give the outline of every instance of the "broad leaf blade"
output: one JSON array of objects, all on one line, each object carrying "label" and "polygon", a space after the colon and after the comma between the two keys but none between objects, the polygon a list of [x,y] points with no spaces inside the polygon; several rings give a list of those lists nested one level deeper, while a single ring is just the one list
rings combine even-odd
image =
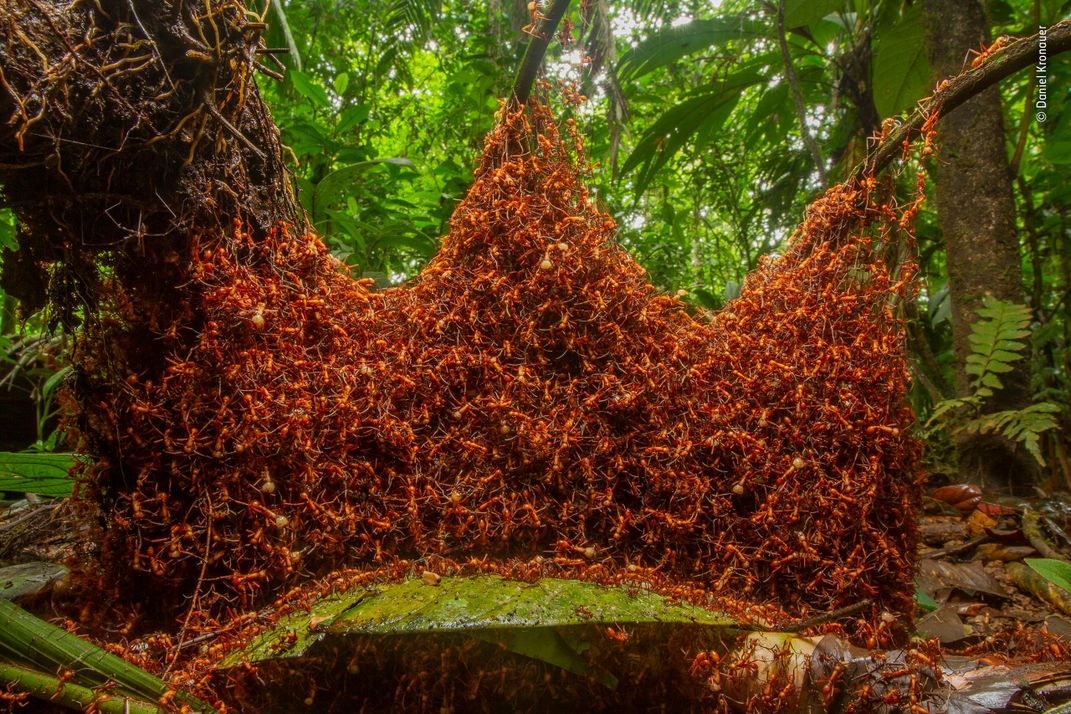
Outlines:
[{"label": "broad leaf blade", "polygon": [[464,629],[519,627],[552,627],[583,624],[635,624],[653,622],[699,623],[729,627],[737,623],[730,618],[695,607],[670,604],[660,596],[643,592],[631,594],[624,588],[608,588],[584,582],[549,578],[534,583],[506,580],[496,576],[483,576],[471,578],[444,578],[440,586],[430,587],[418,580],[410,580],[387,588],[376,596],[362,600],[331,625],[330,630],[335,633],[354,632],[429,632]]},{"label": "broad leaf blade", "polygon": [[276,15],[281,30],[286,41],[289,53],[295,67],[299,72],[302,68],[301,58],[284,9],[282,4],[282,0],[271,0],[272,7]]},{"label": "broad leaf blade", "polygon": [[683,25],[668,28],[646,39],[623,55],[618,66],[618,75],[623,81],[632,80],[677,61],[690,54],[723,44],[733,40],[757,38],[761,29],[754,21],[742,16],[726,16],[709,19],[695,20]]},{"label": "broad leaf blade", "polygon": [[639,168],[635,189],[636,194],[642,193],[654,177],[687,142],[695,137],[710,137],[723,126],[735,108],[744,90],[759,83],[765,79],[762,74],[750,68],[741,71],[729,78],[717,88],[696,94],[663,113],[643,135],[622,167],[622,175]]},{"label": "broad leaf blade", "polygon": [[0,599],[9,600],[15,600],[23,596],[37,593],[47,587],[53,582],[66,576],[69,571],[64,565],[39,561],[15,564],[0,568]]},{"label": "broad leaf blade", "polygon": [[33,493],[44,496],[63,498],[68,497],[72,494],[73,482],[68,472],[75,463],[75,457],[68,453],[0,452],[0,492],[23,493]]},{"label": "broad leaf blade", "polygon": [[1049,558],[1032,559],[1028,558],[1024,560],[1027,566],[1051,583],[1071,592],[1071,563],[1062,560]]},{"label": "broad leaf blade", "polygon": [[784,12],[785,26],[790,28],[804,26],[814,23],[839,10],[845,5],[844,0],[786,0]]},{"label": "broad leaf blade", "polygon": [[326,90],[321,86],[310,76],[298,70],[291,70],[288,74],[297,92],[317,106],[322,107],[328,107],[330,103]]},{"label": "broad leaf blade", "polygon": [[907,9],[892,25],[879,28],[876,44],[873,94],[876,109],[882,117],[889,117],[913,106],[917,100],[923,96],[930,82],[930,70],[926,56],[920,6],[916,5]]},{"label": "broad leaf blade", "polygon": [[607,673],[589,672],[572,635],[586,629],[601,631],[610,625],[698,626],[729,634],[740,624],[724,614],[689,605],[673,604],[656,594],[623,587],[606,587],[584,582],[548,578],[532,583],[507,580],[497,576],[444,578],[434,587],[416,579],[381,587],[377,590],[359,587],[323,598],[314,604],[310,612],[290,614],[244,649],[225,658],[223,668],[250,662],[307,656],[324,649],[343,651],[346,642],[369,636],[392,637],[462,634],[481,640],[498,643],[517,654],[532,657],[577,674],[592,674],[612,688],[616,681]]}]

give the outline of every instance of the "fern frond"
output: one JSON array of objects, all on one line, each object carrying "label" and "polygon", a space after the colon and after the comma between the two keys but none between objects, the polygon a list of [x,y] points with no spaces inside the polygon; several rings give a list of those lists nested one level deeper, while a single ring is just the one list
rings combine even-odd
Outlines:
[{"label": "fern frond", "polygon": [[1001,300],[988,295],[983,298],[983,305],[978,311],[979,319],[972,324],[968,338],[973,352],[967,357],[965,370],[972,378],[970,385],[973,392],[982,397],[992,396],[994,389],[1000,389],[1003,385],[998,376],[1015,370],[1014,364],[1022,359],[1027,345],[1022,340],[1030,335],[1031,312],[1026,306]]},{"label": "fern frond", "polygon": [[[972,407],[976,409],[980,406],[981,400],[975,397],[963,397],[943,400],[934,405],[931,415],[924,426],[928,429],[936,422],[946,417],[950,412],[953,413],[967,407]],[[940,425],[939,428],[943,427],[945,425]]]},{"label": "fern frond", "polygon": [[960,426],[958,430],[970,433],[997,433],[1010,440],[1020,443],[1037,461],[1042,466],[1047,466],[1040,450],[1040,437],[1044,432],[1058,427],[1056,416],[1061,410],[1057,404],[1050,402],[1038,402],[1022,409],[1001,411],[982,415],[969,420]]},{"label": "fern frond", "polygon": [[1021,409],[982,413],[983,402],[1005,386],[998,375],[1013,371],[1016,363],[1024,358],[1030,332],[1031,312],[1026,306],[986,296],[968,337],[973,352],[966,358],[965,371],[970,377],[971,396],[941,401],[935,405],[925,428],[944,428],[959,434],[998,434],[1021,445],[1042,466],[1046,465],[1040,449],[1040,436],[1047,431],[1058,427],[1056,415],[1062,410],[1057,404],[1047,401],[1038,402]]}]

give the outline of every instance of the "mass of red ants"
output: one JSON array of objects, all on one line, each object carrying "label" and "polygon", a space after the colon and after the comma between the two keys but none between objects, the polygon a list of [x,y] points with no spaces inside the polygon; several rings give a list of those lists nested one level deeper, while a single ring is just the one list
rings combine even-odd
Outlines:
[{"label": "mass of red ants", "polygon": [[[795,616],[870,600],[868,637],[881,640],[910,624],[919,476],[897,304],[914,290],[904,234],[918,202],[897,210],[873,179],[834,187],[812,205],[783,256],[767,260],[749,277],[740,297],[714,316],[699,314],[649,285],[645,272],[615,241],[615,222],[596,208],[583,181],[589,168],[571,122],[562,136],[547,105],[534,101],[521,110],[505,110],[487,140],[474,185],[455,213],[439,253],[413,282],[379,292],[350,277],[315,234],[282,225],[265,240],[254,240],[244,226],[193,240],[191,282],[176,299],[189,303],[171,323],[133,312],[122,285],[79,341],[78,358],[87,375],[126,360],[128,379],[81,396],[70,424],[94,453],[115,454],[84,470],[80,499],[95,508],[104,526],[102,579],[123,602],[152,603],[166,614],[250,611],[296,583],[345,565],[381,569],[434,557],[494,563],[543,562],[567,566],[574,578],[644,570],[666,591],[680,585],[777,607]],[[142,376],[137,364],[149,352],[168,363],[161,379]],[[138,324],[150,332],[128,355],[116,349]]]}]

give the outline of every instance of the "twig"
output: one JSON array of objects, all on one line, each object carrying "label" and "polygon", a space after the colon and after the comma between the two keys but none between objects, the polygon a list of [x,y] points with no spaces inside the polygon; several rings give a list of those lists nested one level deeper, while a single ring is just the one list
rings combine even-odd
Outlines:
[{"label": "twig", "polygon": [[[179,640],[176,652],[181,651],[183,642],[186,638],[189,624],[194,613],[197,609],[210,558],[213,529],[213,521],[209,516],[207,523],[204,555],[202,559],[201,567],[188,610],[179,634]],[[176,655],[164,670],[164,675],[167,675],[178,659]],[[208,503],[208,513],[212,513],[212,500],[210,494],[206,496]]]},{"label": "twig", "polygon": [[785,0],[779,0],[777,8],[777,23],[778,39],[784,67],[784,73],[792,95],[800,128],[800,136],[812,156],[822,184],[826,184],[826,173],[820,147],[807,126],[805,109],[798,77],[794,69],[788,47],[784,22],[784,14]]},{"label": "twig", "polygon": [[925,558],[930,559],[937,559],[949,556],[953,556],[968,552],[978,546],[988,542],[993,538],[987,534],[985,534],[955,546],[950,546],[925,554]]},{"label": "twig", "polygon": [[872,600],[864,599],[858,602],[824,613],[820,613],[788,625],[778,628],[783,632],[799,632],[808,628],[836,621],[859,613],[872,605]]},{"label": "twig", "polygon": [[253,64],[256,69],[266,75],[280,82],[284,80],[284,76],[276,71],[270,69],[261,63],[254,61]]}]

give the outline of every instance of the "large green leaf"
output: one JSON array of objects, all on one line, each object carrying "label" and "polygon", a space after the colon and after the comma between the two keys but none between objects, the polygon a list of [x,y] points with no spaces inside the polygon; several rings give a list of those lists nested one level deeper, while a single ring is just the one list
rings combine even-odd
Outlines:
[{"label": "large green leaf", "polygon": [[632,588],[603,586],[571,580],[545,579],[532,583],[508,580],[495,576],[477,576],[464,578],[443,578],[433,585],[415,579],[374,589],[359,587],[318,600],[309,611],[288,615],[270,630],[255,639],[246,649],[232,654],[223,662],[224,667],[272,659],[313,656],[318,652],[344,648],[346,642],[369,636],[405,637],[417,635],[464,634],[480,640],[498,643],[516,654],[534,658],[580,675],[592,674],[609,687],[617,681],[607,673],[590,672],[583,658],[585,635],[603,631],[611,625],[699,626],[730,634],[740,624],[724,614],[689,605],[674,604],[657,595]]},{"label": "large green leaf", "polygon": [[75,464],[75,457],[68,453],[0,452],[0,492],[21,493],[33,493],[44,496],[55,497],[70,497],[74,483],[67,472]]},{"label": "large green leaf", "polygon": [[785,26],[790,28],[804,26],[814,23],[839,10],[845,5],[845,0],[785,0],[784,16],[785,20]]},{"label": "large green leaf", "polygon": [[76,711],[94,711],[103,714],[166,714],[167,710],[155,703],[123,695],[115,696],[69,681],[63,681],[53,674],[10,663],[0,658],[0,682],[4,682],[9,692],[19,694],[26,694],[48,706],[48,711],[54,711],[58,707]]},{"label": "large green leaf", "polygon": [[873,93],[875,106],[882,117],[889,117],[913,106],[925,93],[930,83],[930,69],[925,52],[920,4],[905,7],[902,16],[891,15],[877,27],[873,80]]},{"label": "large green leaf", "polygon": [[350,107],[343,111],[339,117],[339,122],[336,128],[336,132],[340,134],[360,124],[364,123],[368,120],[370,113],[370,107],[365,104],[359,104]]},{"label": "large green leaf", "polygon": [[405,41],[410,35],[415,39],[426,36],[433,28],[434,22],[441,10],[441,0],[394,0],[389,7],[386,26],[397,33],[397,40]]},{"label": "large green leaf", "polygon": [[1024,559],[1026,565],[1050,582],[1066,590],[1071,592],[1071,563],[1062,560],[1050,558],[1030,559]]},{"label": "large green leaf", "polygon": [[303,72],[296,70],[291,70],[288,74],[296,90],[304,97],[319,107],[328,107],[330,103],[326,90],[311,77]]},{"label": "large green leaf", "polygon": [[618,75],[622,80],[635,79],[658,68],[672,63],[690,54],[739,39],[752,39],[758,37],[762,29],[758,23],[744,16],[725,16],[709,19],[697,20],[681,25],[668,28],[651,36],[623,54],[617,69]]},{"label": "large green leaf", "polygon": [[[113,682],[117,687],[112,692],[121,695],[130,695],[154,703],[173,689],[160,679],[114,655],[103,650],[60,628],[30,614],[7,600],[0,599],[0,655],[17,664],[46,673],[55,673],[58,669],[72,670],[74,674],[73,683],[93,689]],[[179,692],[174,699],[197,712],[215,712],[213,708],[190,695]]]},{"label": "large green leaf", "polygon": [[5,249],[15,250],[17,246],[16,233],[16,223],[14,215],[10,209],[2,208],[0,211],[0,250]]},{"label": "large green leaf", "polygon": [[702,91],[664,112],[642,136],[622,167],[623,174],[639,169],[635,185],[635,193],[642,193],[658,171],[686,144],[694,140],[697,146],[709,141],[725,123],[738,103],[744,90],[765,80],[764,74],[751,68],[741,70],[713,89]]}]

